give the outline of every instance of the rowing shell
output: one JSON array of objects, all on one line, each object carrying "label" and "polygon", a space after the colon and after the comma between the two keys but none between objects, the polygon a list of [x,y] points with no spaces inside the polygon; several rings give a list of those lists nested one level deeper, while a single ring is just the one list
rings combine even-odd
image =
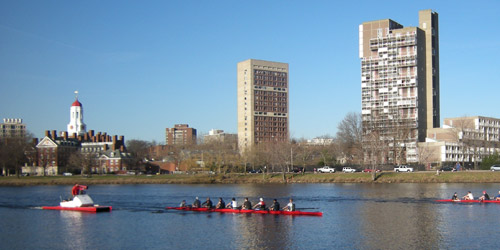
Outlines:
[{"label": "rowing shell", "polygon": [[500,201],[494,200],[486,200],[482,201],[478,200],[456,200],[448,199],[444,199],[442,200],[436,200],[436,202],[454,202],[471,203],[500,203]]},{"label": "rowing shell", "polygon": [[209,212],[231,213],[242,213],[261,214],[265,214],[286,215],[298,215],[317,216],[321,216],[324,214],[321,212],[316,212],[294,211],[278,211],[258,210],[254,210],[232,209],[217,209],[201,208],[179,207],[166,207],[166,209],[180,210],[185,211]]}]

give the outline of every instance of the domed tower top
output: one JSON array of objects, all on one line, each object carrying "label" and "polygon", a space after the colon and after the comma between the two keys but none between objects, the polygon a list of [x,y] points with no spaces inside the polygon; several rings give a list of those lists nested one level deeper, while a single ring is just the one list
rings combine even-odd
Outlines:
[{"label": "domed tower top", "polygon": [[84,122],[83,121],[83,108],[81,103],[79,102],[78,97],[78,91],[75,91],[75,100],[72,104],[71,108],[70,109],[70,121],[67,127],[68,134],[71,136],[76,133],[76,135],[82,135],[86,133],[86,126]]}]

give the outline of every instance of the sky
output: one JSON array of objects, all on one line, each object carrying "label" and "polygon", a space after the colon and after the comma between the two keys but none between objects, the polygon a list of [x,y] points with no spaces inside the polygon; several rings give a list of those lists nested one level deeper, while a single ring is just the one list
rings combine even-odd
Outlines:
[{"label": "sky", "polygon": [[336,134],[339,122],[350,112],[361,112],[361,74],[358,50],[358,26],[363,22],[389,18],[405,26],[418,26],[418,10],[431,9],[439,13],[441,118],[479,115],[500,118],[500,111],[498,107],[500,43],[500,1],[296,1],[197,1],[193,0],[181,1],[97,1],[50,1],[2,0],[0,4],[0,118],[22,118],[28,130],[37,137],[43,137],[45,130],[65,131],[69,121],[70,107],[75,99],[74,90],[80,91],[78,98],[84,107],[84,120],[88,130],[102,131],[112,135],[124,135],[126,139],[137,139],[165,143],[165,128],[180,124],[188,124],[203,135],[212,129],[221,129],[230,133],[237,133],[236,64],[249,58],[289,63],[289,77],[290,135],[295,138],[310,138]]}]

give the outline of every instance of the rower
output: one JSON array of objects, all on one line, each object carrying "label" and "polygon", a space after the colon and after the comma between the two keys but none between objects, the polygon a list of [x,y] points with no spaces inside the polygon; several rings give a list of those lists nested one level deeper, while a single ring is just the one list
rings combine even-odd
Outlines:
[{"label": "rower", "polygon": [[498,195],[494,197],[496,201],[500,201],[500,190]]},{"label": "rower", "polygon": [[264,201],[263,198],[260,198],[260,201],[252,208],[254,209],[265,210],[266,206]]},{"label": "rower", "polygon": [[472,195],[471,191],[467,191],[469,192],[461,199],[466,200],[474,200],[474,196]]},{"label": "rower", "polygon": [[202,207],[208,208],[211,209],[213,205],[212,202],[208,196],[206,201],[202,203]]},{"label": "rower", "polygon": [[459,201],[459,199],[457,193],[455,192],[451,199],[453,201]]},{"label": "rower", "polygon": [[196,197],[195,200],[192,205],[193,208],[200,208],[200,202],[198,197]]},{"label": "rower", "polygon": [[230,203],[227,204],[226,208],[237,209],[238,209],[238,204],[235,198],[233,197]]},{"label": "rower", "polygon": [[478,200],[480,201],[489,200],[490,200],[490,198],[486,191],[484,189],[483,194]]},{"label": "rower", "polygon": [[280,206],[279,202],[275,199],[273,199],[273,202],[269,209],[271,211],[278,211],[280,210]]},{"label": "rower", "polygon": [[293,199],[291,198],[290,197],[289,202],[283,209],[285,211],[295,211],[295,204],[293,203]]},{"label": "rower", "polygon": [[245,198],[242,208],[244,210],[248,210],[252,209],[252,207],[251,202],[247,199],[249,198]]},{"label": "rower", "polygon": [[184,200],[180,203],[179,207],[183,208],[186,207],[186,201]]},{"label": "rower", "polygon": [[225,204],[224,200],[220,197],[218,203],[217,203],[215,208],[217,209],[221,209],[225,208]]}]

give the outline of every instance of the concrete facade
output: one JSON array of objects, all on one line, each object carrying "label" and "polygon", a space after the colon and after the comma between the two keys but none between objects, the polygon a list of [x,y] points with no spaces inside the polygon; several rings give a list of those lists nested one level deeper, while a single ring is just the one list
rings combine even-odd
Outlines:
[{"label": "concrete facade", "polygon": [[197,143],[197,130],[193,128],[190,128],[188,124],[177,124],[172,128],[166,128],[166,145],[192,145]]},{"label": "concrete facade", "polygon": [[22,137],[26,136],[26,126],[21,119],[4,118],[2,123],[0,125],[0,138],[13,137]]},{"label": "concrete facade", "polygon": [[283,142],[289,140],[289,68],[287,63],[273,62],[260,60],[251,59],[237,63],[237,101],[238,123],[238,146],[241,151],[256,144],[266,142]]},{"label": "concrete facade", "polygon": [[[394,21],[389,19],[366,22],[359,26],[359,56],[361,60],[362,115],[363,129],[363,134],[367,135],[375,131],[379,133],[380,139],[388,142],[390,148],[404,148],[407,162],[417,161],[416,142],[424,142],[427,129],[439,126],[439,78],[437,18],[437,13],[427,10],[419,11],[420,27],[406,27]],[[396,157],[389,152],[387,156],[388,161]]]}]

